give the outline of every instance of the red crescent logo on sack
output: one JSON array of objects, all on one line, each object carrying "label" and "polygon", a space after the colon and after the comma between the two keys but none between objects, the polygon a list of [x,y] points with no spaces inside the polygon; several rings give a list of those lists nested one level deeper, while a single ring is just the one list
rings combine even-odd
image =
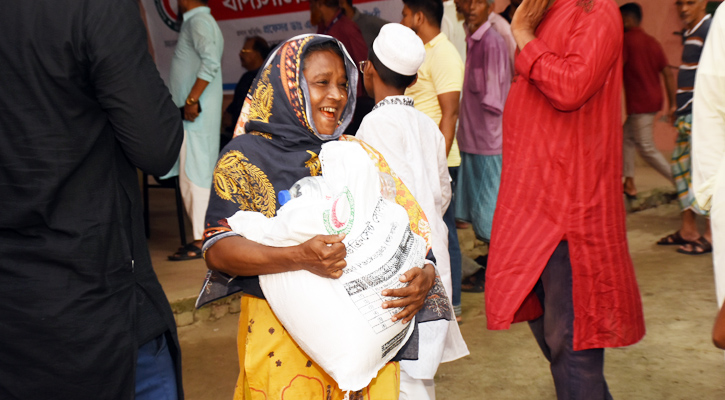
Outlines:
[{"label": "red crescent logo on sack", "polygon": [[348,234],[351,230],[355,215],[354,202],[352,195],[348,188],[346,186],[342,193],[335,197],[331,205],[330,209],[324,211],[323,215],[323,219],[326,229],[329,234],[336,234],[343,233]]},{"label": "red crescent logo on sack", "polygon": [[[339,229],[344,226],[347,221],[349,217],[349,204],[345,204],[345,206],[341,206],[340,202],[344,199],[338,198],[334,200],[331,212],[332,223],[335,228]],[[341,213],[343,218],[338,217],[338,213]]]}]

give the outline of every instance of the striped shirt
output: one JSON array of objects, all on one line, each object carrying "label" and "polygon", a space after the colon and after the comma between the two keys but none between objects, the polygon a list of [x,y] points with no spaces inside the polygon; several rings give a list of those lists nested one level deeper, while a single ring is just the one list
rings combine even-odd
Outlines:
[{"label": "striped shirt", "polygon": [[706,13],[706,16],[693,28],[683,33],[683,44],[684,44],[681,63],[678,74],[678,88],[676,96],[676,101],[677,107],[676,116],[682,116],[692,113],[692,107],[693,91],[698,64],[704,43],[710,27],[711,19],[711,15]]}]

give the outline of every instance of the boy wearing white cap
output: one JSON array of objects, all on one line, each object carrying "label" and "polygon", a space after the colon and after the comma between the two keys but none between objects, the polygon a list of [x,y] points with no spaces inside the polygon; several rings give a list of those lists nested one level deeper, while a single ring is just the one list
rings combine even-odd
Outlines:
[{"label": "boy wearing white cap", "polygon": [[[392,23],[383,26],[369,53],[369,59],[360,63],[366,91],[375,99],[376,107],[363,119],[356,137],[370,144],[383,155],[390,166],[410,190],[422,208],[430,224],[432,235],[432,245],[440,278],[450,298],[452,287],[448,249],[448,232],[442,218],[451,200],[450,178],[447,166],[445,140],[438,127],[432,119],[414,108],[413,99],[403,95],[406,88],[414,84],[417,78],[417,72],[425,57],[425,49],[422,41],[411,29],[399,24]],[[440,363],[454,360],[469,354],[455,320],[440,319],[436,321],[419,325],[419,360],[401,360],[400,399],[435,399],[433,378]]]}]

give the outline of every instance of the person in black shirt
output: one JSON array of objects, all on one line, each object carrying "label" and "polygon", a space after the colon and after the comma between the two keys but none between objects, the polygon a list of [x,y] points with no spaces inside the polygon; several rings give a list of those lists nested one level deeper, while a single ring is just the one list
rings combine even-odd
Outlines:
[{"label": "person in black shirt", "polygon": [[519,5],[521,4],[522,0],[510,0],[510,4],[500,13],[499,14],[506,19],[509,23],[509,25],[512,21],[514,14],[516,11]]},{"label": "person in black shirt", "polygon": [[152,267],[145,236],[137,168],[151,175],[163,175],[174,165],[183,140],[181,117],[148,51],[147,37],[136,0],[0,1],[0,85],[4,93],[0,100],[0,235],[0,399],[83,399],[106,400],[175,399],[183,397],[179,349],[173,312]]},{"label": "person in black shirt", "polygon": [[225,130],[229,135],[229,139],[231,139],[231,135],[237,122],[243,106],[246,96],[259,69],[263,64],[271,49],[268,43],[261,36],[254,36],[246,39],[244,45],[239,54],[241,62],[243,68],[247,70],[241,77],[235,88],[233,100],[226,109],[226,113],[229,115],[231,122]]}]

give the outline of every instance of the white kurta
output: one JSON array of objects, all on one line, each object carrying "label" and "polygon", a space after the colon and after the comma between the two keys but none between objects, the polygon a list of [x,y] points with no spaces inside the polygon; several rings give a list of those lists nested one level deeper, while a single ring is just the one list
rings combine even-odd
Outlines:
[{"label": "white kurta", "polygon": [[[418,202],[430,223],[432,235],[432,246],[441,280],[450,298],[452,291],[452,285],[448,247],[448,232],[442,217],[451,201],[451,187],[446,158],[444,137],[433,120],[413,107],[411,98],[404,96],[390,96],[383,100],[364,118],[356,135],[357,138],[369,144],[383,155],[393,171],[405,184]],[[418,379],[432,379],[440,363],[454,360],[469,354],[456,320],[428,322],[420,325],[420,340],[419,361],[401,361],[401,368],[411,376]]]},{"label": "white kurta", "polygon": [[466,33],[463,20],[458,20],[455,3],[453,0],[443,1],[444,8],[444,12],[441,24],[441,32],[443,32],[453,44],[460,55],[464,64],[466,59]]},{"label": "white kurta", "polygon": [[[175,104],[179,107],[183,107],[197,78],[207,81],[208,85],[198,100],[201,108],[199,116],[193,121],[183,121],[186,139],[186,159],[185,172],[191,182],[201,188],[209,189],[212,184],[212,176],[219,153],[219,148],[223,93],[221,65],[224,43],[223,35],[208,7],[200,6],[185,13],[171,65],[169,80],[169,89]],[[178,176],[178,164],[164,177]]]},{"label": "white kurta", "polygon": [[725,8],[715,14],[700,58],[695,81],[692,129],[692,182],[698,204],[702,209],[711,209],[711,222],[713,237],[714,267],[718,304],[722,304],[725,297],[725,67]]}]

